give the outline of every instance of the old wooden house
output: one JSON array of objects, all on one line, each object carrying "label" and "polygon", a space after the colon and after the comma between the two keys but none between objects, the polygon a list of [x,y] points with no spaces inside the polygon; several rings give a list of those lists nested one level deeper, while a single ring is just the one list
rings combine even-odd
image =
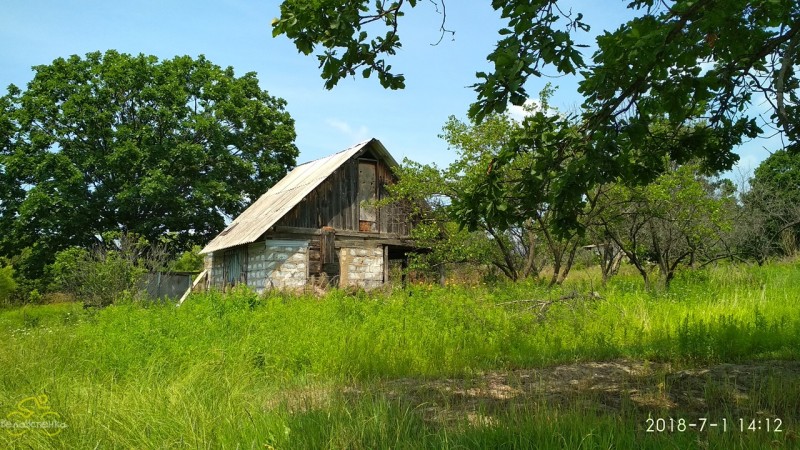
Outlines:
[{"label": "old wooden house", "polygon": [[259,292],[268,289],[300,289],[312,284],[326,283],[372,289],[388,281],[390,261],[402,260],[415,247],[409,238],[410,225],[403,207],[398,205],[380,206],[375,203],[387,195],[386,186],[397,181],[394,173],[397,163],[378,140],[372,139],[327,157],[299,165],[250,206],[204,248],[209,285],[215,289],[244,284]]}]

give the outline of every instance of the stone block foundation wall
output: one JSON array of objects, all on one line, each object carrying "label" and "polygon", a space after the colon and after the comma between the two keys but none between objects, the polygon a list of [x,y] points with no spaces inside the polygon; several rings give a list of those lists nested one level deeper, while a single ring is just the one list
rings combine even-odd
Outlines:
[{"label": "stone block foundation wall", "polygon": [[340,264],[341,268],[340,277],[340,286],[351,286],[360,287],[368,290],[382,286],[384,275],[384,252],[382,247],[368,248],[343,248],[340,249]]}]

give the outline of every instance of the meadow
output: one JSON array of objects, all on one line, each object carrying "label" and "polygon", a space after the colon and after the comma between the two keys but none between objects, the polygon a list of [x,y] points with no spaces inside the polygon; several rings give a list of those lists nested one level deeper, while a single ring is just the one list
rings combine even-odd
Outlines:
[{"label": "meadow", "polygon": [[[243,290],[192,295],[179,309],[170,303],[124,302],[101,309],[66,303],[0,309],[0,448],[191,448],[195,449],[402,448],[563,448],[567,449],[650,448],[800,448],[800,262],[783,262],[764,266],[724,265],[680,274],[669,290],[645,291],[634,275],[621,275],[600,287],[593,272],[578,273],[563,286],[552,290],[537,282],[439,286],[419,285],[371,293],[334,290],[321,297],[274,293],[262,296]],[[30,417],[57,419],[63,428],[21,429],[2,428],[2,419],[20,412],[19,403],[34,396],[46,396],[47,405]]]}]

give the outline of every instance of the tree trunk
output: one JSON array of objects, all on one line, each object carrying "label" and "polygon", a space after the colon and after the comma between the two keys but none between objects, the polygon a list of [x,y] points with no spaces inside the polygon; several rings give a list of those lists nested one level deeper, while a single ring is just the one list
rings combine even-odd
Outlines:
[{"label": "tree trunk", "polygon": [[537,267],[535,259],[537,255],[535,232],[534,234],[532,230],[527,230],[527,234],[529,242],[527,259],[525,265],[523,276],[527,278],[533,274],[538,277],[540,271],[539,267]]},{"label": "tree trunk", "polygon": [[569,258],[568,256],[567,262],[562,272],[558,281],[558,285],[562,284],[568,275],[574,262],[574,258],[577,251],[579,241],[576,241],[573,245],[569,253]]}]

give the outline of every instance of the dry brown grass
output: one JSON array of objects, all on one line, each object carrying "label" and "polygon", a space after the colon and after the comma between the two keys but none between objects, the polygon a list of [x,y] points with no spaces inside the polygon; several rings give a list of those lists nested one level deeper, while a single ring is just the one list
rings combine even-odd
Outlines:
[{"label": "dry brown grass", "polygon": [[[494,415],[523,410],[550,410],[554,408],[591,409],[601,414],[617,414],[625,411],[640,415],[667,413],[689,417],[749,417],[762,416],[797,421],[800,417],[796,398],[783,405],[777,396],[800,392],[800,361],[772,361],[747,364],[725,364],[689,369],[677,369],[668,363],[617,360],[608,362],[587,362],[536,369],[525,369],[503,372],[492,372],[469,378],[454,378],[430,380],[407,378],[384,381],[374,385],[345,388],[344,394],[355,397],[378,392],[422,412],[426,420],[441,423],[461,421],[490,424]],[[777,405],[770,410],[764,408],[764,404]]]}]

